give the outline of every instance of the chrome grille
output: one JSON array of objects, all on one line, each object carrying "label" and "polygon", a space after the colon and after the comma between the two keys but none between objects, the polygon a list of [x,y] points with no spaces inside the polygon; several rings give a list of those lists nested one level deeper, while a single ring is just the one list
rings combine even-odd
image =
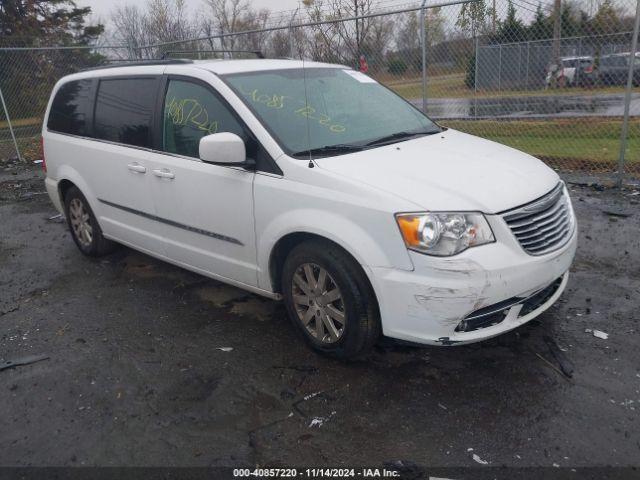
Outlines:
[{"label": "chrome grille", "polygon": [[563,183],[559,183],[552,191],[540,198],[530,203],[502,213],[503,217],[524,250],[531,255],[540,255],[548,253],[562,247],[570,238],[574,229],[574,221],[569,201],[565,192]]}]

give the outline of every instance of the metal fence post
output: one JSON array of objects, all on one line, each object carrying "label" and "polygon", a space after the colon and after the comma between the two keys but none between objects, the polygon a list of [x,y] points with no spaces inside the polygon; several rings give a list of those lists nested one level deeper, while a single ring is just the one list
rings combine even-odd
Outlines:
[{"label": "metal fence post", "polygon": [[290,20],[289,25],[289,32],[288,30],[289,37],[290,57],[295,59],[294,48],[293,24],[293,23],[296,16],[299,10],[299,6],[294,12]]},{"label": "metal fence post", "polygon": [[479,57],[479,36],[476,35],[475,42],[475,50],[474,73],[474,117],[477,117],[478,113],[477,100],[477,95],[478,75],[479,67],[478,63]]},{"label": "metal fence post", "polygon": [[17,141],[15,135],[8,111],[2,90],[0,86],[0,98],[7,122],[10,132],[16,151],[17,156],[20,162],[22,162],[22,159]]},{"label": "metal fence post", "polygon": [[529,76],[530,56],[530,43],[532,42],[527,42],[527,49],[526,66],[526,70],[525,89],[529,91]]},{"label": "metal fence post", "polygon": [[624,111],[620,145],[620,149],[618,165],[618,178],[617,183],[620,188],[622,186],[624,179],[625,155],[626,151],[629,126],[630,105],[634,74],[635,54],[637,50],[639,30],[640,28],[640,0],[637,0],[636,12],[633,36],[629,59],[629,66],[624,103]]},{"label": "metal fence post", "polygon": [[499,58],[498,77],[498,91],[501,91],[502,83],[501,79],[502,67],[502,44],[500,44],[499,47]]},{"label": "metal fence post", "polygon": [[420,12],[420,26],[421,36],[422,70],[422,110],[426,115],[427,101],[427,83],[426,60],[426,25],[425,10],[426,0],[422,0]]}]

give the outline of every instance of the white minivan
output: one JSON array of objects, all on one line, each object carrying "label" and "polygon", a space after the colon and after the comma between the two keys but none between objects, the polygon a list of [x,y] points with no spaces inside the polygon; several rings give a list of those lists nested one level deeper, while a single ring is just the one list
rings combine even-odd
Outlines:
[{"label": "white minivan", "polygon": [[535,158],[508,147],[437,125],[412,105],[366,75],[344,66],[304,61],[259,59],[207,61],[173,60],[87,71],[62,78],[53,90],[42,133],[47,190],[56,208],[65,214],[75,243],[86,256],[106,255],[117,242],[200,274],[284,302],[292,322],[313,349],[345,359],[366,352],[381,335],[414,343],[452,346],[482,340],[515,328],[541,314],[557,300],[565,288],[576,248],[577,226],[567,190],[557,174]]}]

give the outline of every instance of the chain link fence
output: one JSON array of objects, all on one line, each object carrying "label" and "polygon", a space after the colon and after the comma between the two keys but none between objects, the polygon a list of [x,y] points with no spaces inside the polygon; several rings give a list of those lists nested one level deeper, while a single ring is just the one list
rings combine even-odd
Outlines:
[{"label": "chain link fence", "polygon": [[[493,140],[537,156],[557,170],[615,177],[640,178],[640,53],[636,53],[638,2],[634,0],[610,0],[597,4],[561,2],[534,4],[529,0],[459,1],[432,5],[410,4],[386,12],[381,4],[357,16],[346,18],[312,6],[265,28],[139,47],[113,46],[82,48],[24,48],[0,45],[0,84],[21,155],[28,160],[35,159],[43,114],[52,86],[62,76],[82,69],[114,62],[175,57],[199,59],[251,57],[251,53],[232,53],[219,51],[260,51],[268,58],[297,58],[343,64],[364,71],[417,106],[442,125]],[[16,155],[4,110],[0,114],[0,158]],[[623,133],[626,120],[628,134]]]}]

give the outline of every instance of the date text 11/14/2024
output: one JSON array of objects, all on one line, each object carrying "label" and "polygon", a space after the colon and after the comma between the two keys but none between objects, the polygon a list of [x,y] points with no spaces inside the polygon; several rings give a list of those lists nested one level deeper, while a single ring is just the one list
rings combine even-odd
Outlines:
[{"label": "date text 11/14/2024", "polygon": [[256,468],[254,469],[234,469],[233,474],[234,478],[252,477],[257,478],[357,478],[396,478],[400,476],[399,472],[395,470],[383,468],[307,468],[303,469],[289,468]]}]

